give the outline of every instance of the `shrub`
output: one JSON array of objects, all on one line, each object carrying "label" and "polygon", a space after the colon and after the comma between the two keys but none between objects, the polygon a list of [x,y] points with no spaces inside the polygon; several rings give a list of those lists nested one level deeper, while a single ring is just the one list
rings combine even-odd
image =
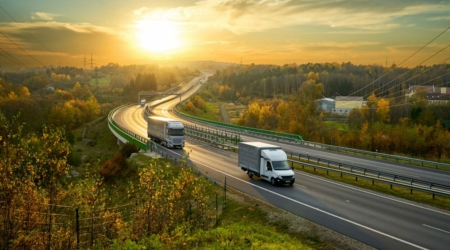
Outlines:
[{"label": "shrub", "polygon": [[140,148],[135,145],[131,143],[128,142],[122,146],[119,151],[122,155],[128,158],[130,157],[132,153],[136,153],[139,152]]},{"label": "shrub", "polygon": [[127,168],[128,168],[128,164],[127,163],[126,158],[122,153],[118,152],[117,152],[114,156],[112,160],[108,160],[103,163],[99,170],[99,174],[105,178],[105,181],[110,181],[114,179],[116,177],[118,173]]}]

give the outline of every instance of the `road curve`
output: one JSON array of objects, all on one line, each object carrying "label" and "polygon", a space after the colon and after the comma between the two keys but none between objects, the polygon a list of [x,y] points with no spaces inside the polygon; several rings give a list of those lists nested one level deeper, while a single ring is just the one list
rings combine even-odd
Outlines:
[{"label": "road curve", "polygon": [[[447,249],[450,244],[450,213],[393,197],[365,190],[296,171],[296,184],[292,187],[274,187],[264,181],[249,179],[247,175],[237,167],[237,155],[233,153],[222,151],[194,141],[189,141],[183,150],[170,150],[172,154],[188,154],[192,162],[201,170],[213,178],[222,181],[227,177],[227,185],[297,215],[379,249]],[[137,105],[124,108],[115,113],[114,118],[116,122],[142,136],[146,136],[146,124],[142,117],[143,109]],[[155,110],[159,115],[174,116],[171,110],[179,100],[173,100],[157,106]],[[283,143],[283,147],[293,148],[297,150],[306,150],[294,145],[285,146]],[[181,98],[187,98],[189,92]],[[196,91],[194,86],[190,91]]]}]

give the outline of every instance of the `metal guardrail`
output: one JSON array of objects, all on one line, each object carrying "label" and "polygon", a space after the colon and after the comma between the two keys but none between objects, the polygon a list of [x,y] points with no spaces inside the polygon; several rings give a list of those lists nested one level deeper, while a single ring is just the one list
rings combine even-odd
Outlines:
[{"label": "metal guardrail", "polygon": [[308,163],[300,162],[299,161],[287,160],[292,163],[292,167],[295,164],[300,165],[303,169],[305,166],[315,169],[320,169],[324,170],[328,172],[333,172],[341,174],[341,178],[344,175],[348,175],[353,176],[357,178],[362,178],[370,180],[374,183],[375,181],[384,183],[392,185],[398,186],[410,189],[412,194],[412,190],[420,191],[432,194],[434,200],[435,195],[439,195],[443,196],[450,197],[450,186],[443,185],[431,183],[420,183],[420,181],[414,182],[409,179],[403,179],[396,175],[393,175],[389,178],[377,175],[371,172],[365,172],[361,173],[345,171],[333,168],[325,167]]},{"label": "metal guardrail", "polygon": [[185,130],[187,135],[194,137],[208,139],[208,140],[212,140],[219,143],[224,143],[228,142],[233,144],[235,145],[242,141],[242,140],[239,134],[233,133],[228,132],[210,128],[211,127],[205,127],[199,126],[195,124],[184,124],[185,126]]},{"label": "metal guardrail", "polygon": [[401,161],[406,162],[411,165],[415,163],[422,166],[432,166],[436,168],[442,167],[446,168],[450,168],[450,164],[431,161],[400,156],[381,153],[362,150],[343,147],[313,142],[305,141],[299,141],[298,143],[302,145],[307,146],[319,148],[323,149],[334,150],[338,152],[343,152],[347,153],[360,154],[364,156],[370,156],[373,158],[380,158],[386,160],[393,160],[397,162]]},{"label": "metal guardrail", "polygon": [[305,158],[308,162],[313,159],[317,164],[322,163],[327,164],[327,167],[333,166],[348,172],[354,172],[366,175],[376,176],[378,178],[386,179],[408,183],[411,185],[419,185],[429,187],[437,187],[444,190],[448,191],[450,194],[450,186],[430,182],[403,176],[386,172],[378,171],[374,170],[342,163],[341,162],[326,160],[316,157],[309,156],[308,154],[302,154],[290,152],[286,152],[292,159],[294,155],[300,160]]},{"label": "metal guardrail", "polygon": [[240,131],[240,134],[257,135],[261,137],[264,137],[279,140],[284,140],[294,142],[302,141],[304,139],[299,135],[285,133],[274,131],[258,129],[254,128],[235,125],[222,123],[208,120],[191,116],[183,113],[174,108],[173,111],[179,116],[187,120],[198,122],[224,128]]}]

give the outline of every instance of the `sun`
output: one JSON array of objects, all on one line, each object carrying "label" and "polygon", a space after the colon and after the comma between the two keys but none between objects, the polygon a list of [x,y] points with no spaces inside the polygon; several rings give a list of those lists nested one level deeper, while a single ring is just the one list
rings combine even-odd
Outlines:
[{"label": "sun", "polygon": [[171,21],[161,20],[141,20],[136,23],[136,33],[137,41],[140,47],[145,50],[152,52],[157,52],[161,53],[170,52],[178,49],[180,45],[178,37],[178,28],[175,23]]}]

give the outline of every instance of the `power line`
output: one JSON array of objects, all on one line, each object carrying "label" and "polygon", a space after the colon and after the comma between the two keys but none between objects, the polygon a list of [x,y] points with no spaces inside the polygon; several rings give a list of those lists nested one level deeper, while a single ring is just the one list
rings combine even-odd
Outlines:
[{"label": "power line", "polygon": [[[61,58],[57,55],[41,42],[27,30],[21,26],[19,22],[12,17],[1,5],[0,8],[13,20],[25,31],[34,39],[41,45],[61,60]],[[63,62],[66,63],[68,66],[67,62]]]},{"label": "power line", "polygon": [[34,57],[32,56],[27,52],[23,49],[17,44],[13,41],[5,34],[1,31],[0,32],[1,34],[5,36],[8,40],[14,44],[21,50],[36,61],[37,62],[43,66],[45,66],[45,65]]},{"label": "power line", "polygon": [[[444,50],[450,46],[450,44],[448,45],[434,54],[423,61],[417,65],[416,66],[416,67],[420,65],[430,59]],[[406,72],[400,75],[389,82],[385,84],[387,85],[391,83],[401,77],[413,70],[414,69],[411,69]],[[388,90],[385,90],[381,92],[378,94],[381,95],[387,91]],[[391,87],[396,87],[402,83],[399,83],[399,84],[393,86]],[[442,63],[446,61],[450,58],[448,58],[442,62],[440,63]],[[379,87],[378,89],[380,89]]]},{"label": "power line", "polygon": [[[432,69],[431,67],[427,69],[421,72],[421,73],[414,76],[392,87],[396,87],[401,84],[411,80],[423,74]],[[443,77],[450,74],[450,72],[449,72],[432,79],[433,80],[435,80],[441,77]],[[408,71],[403,74],[392,80],[391,82],[397,79],[406,74],[410,72],[411,71]],[[387,95],[387,97],[394,95],[402,91],[400,91]],[[439,63],[441,64],[449,60],[450,60],[450,57]],[[387,90],[384,91],[380,93],[381,94],[387,91]],[[427,81],[427,82],[431,81],[431,80]],[[422,84],[417,84],[420,85]],[[390,82],[389,83],[386,84],[389,84]]]},{"label": "power line", "polygon": [[[435,37],[430,41],[415,52],[407,58],[400,63],[399,66],[401,65],[419,52],[443,34],[448,30],[450,29],[450,26],[447,28]],[[383,77],[392,72],[393,72],[393,69],[390,70],[369,84],[356,91],[351,94],[350,95],[350,96],[354,95],[363,90],[366,88],[370,87],[372,85]],[[431,57],[425,60],[425,61],[431,58]],[[444,48],[444,49],[448,47],[448,46]]]},{"label": "power line", "polygon": [[2,48],[0,48],[3,52],[7,54],[10,57],[6,57],[6,56],[2,54],[4,57],[17,64],[17,65],[26,67],[26,65],[24,64],[19,60],[10,54]]}]

